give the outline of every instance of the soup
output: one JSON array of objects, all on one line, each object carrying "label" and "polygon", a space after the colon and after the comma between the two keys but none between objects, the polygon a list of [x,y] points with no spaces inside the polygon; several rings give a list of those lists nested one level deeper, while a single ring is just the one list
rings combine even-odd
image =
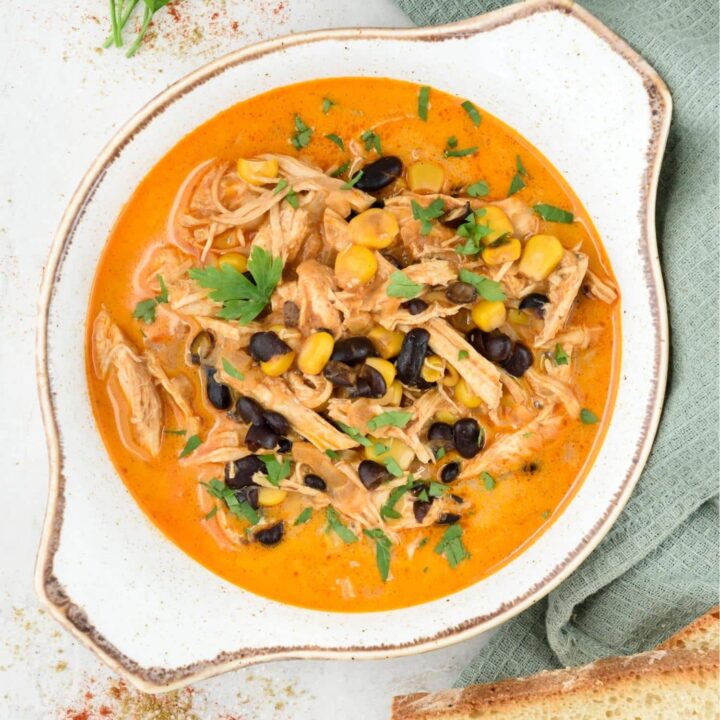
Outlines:
[{"label": "soup", "polygon": [[605,251],[582,205],[548,161],[514,131],[470,102],[427,87],[386,79],[323,79],[278,89],[230,107],[182,139],[141,181],[115,224],[101,258],[89,303],[86,352],[88,386],[98,428],[117,471],[143,511],[183,551],[228,581],[275,600],[321,610],[372,611],[404,607],[447,595],[479,581],[518,553],[560,512],[592,463],[613,407],[619,354],[619,295]]}]

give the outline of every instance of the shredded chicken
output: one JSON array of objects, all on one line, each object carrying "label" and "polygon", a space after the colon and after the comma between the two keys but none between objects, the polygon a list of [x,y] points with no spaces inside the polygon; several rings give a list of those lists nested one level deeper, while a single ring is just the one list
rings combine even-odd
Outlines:
[{"label": "shredded chicken", "polygon": [[588,270],[585,277],[585,282],[590,293],[599,300],[608,304],[612,304],[616,300],[618,296],[616,288],[609,280],[602,281],[593,271]]},{"label": "shredded chicken", "polygon": [[575,418],[579,417],[580,411],[580,404],[573,390],[565,383],[558,379],[553,378],[546,374],[531,368],[524,374],[536,394],[547,401],[557,402],[563,405],[566,411],[569,416]]},{"label": "shredded chicken", "polygon": [[340,333],[342,322],[341,312],[336,308],[335,285],[333,273],[327,266],[321,264],[315,260],[306,260],[297,267],[297,300],[300,310],[299,322],[301,327],[309,329],[324,328],[330,330],[337,337]]}]

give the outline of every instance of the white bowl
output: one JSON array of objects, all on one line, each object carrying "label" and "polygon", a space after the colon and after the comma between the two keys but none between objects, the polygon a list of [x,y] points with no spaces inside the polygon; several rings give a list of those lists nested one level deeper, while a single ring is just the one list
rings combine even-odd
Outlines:
[{"label": "white bowl", "polygon": [[[51,462],[50,498],[37,569],[37,590],[54,617],[136,686],[148,691],[166,690],[240,666],[271,659],[312,657],[349,658],[384,657],[430,650],[474,635],[510,618],[549,592],[582,561],[606,533],[624,505],[646,460],[660,415],[667,368],[668,325],[654,229],[654,204],[658,172],[670,120],[671,99],[659,76],[623,42],[577,5],[558,0],[535,0],[452,25],[412,30],[336,30],[301,34],[248,47],[210,63],[166,90],[135,115],[100,153],[73,196],[57,232],[45,274],[40,302],[37,354],[39,384]],[[277,603],[232,586],[193,561],[154,528],[117,477],[95,427],[87,392],[82,348],[87,299],[104,239],[133,187],[184,134],[229,105],[277,86],[327,76],[388,76],[434,86],[472,100],[515,128],[547,156],[580,196],[603,239],[622,291],[622,342],[625,349],[613,420],[592,471],[563,513],[529,548],[493,575],[460,592],[419,606],[379,613],[325,613]]]}]

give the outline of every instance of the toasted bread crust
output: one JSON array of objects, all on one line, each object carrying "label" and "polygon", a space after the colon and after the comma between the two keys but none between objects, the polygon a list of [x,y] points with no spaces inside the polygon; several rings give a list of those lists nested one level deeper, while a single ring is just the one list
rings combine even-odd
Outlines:
[{"label": "toasted bread crust", "polygon": [[716,606],[687,626],[676,633],[659,645],[657,649],[670,650],[679,650],[684,649],[705,652],[713,651],[717,654],[720,653],[720,606]]},{"label": "toasted bread crust", "polygon": [[652,682],[659,692],[682,683],[699,685],[710,682],[716,686],[720,668],[716,652],[700,653],[688,650],[657,650],[632,656],[610,658],[582,667],[540,673],[532,677],[515,679],[435,693],[420,693],[397,697],[393,701],[392,720],[448,720],[471,717],[481,718],[493,711],[512,708],[518,711],[525,707],[530,708],[553,703],[553,710],[561,710],[564,696],[583,696],[596,702],[611,693],[617,693],[639,681]]}]

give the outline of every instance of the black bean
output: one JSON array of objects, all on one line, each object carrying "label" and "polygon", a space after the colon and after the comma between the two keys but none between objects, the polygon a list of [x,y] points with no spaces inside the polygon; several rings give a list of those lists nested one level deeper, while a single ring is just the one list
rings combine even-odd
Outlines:
[{"label": "black bean", "polygon": [[362,176],[355,185],[356,188],[365,192],[373,192],[381,189],[387,186],[396,180],[402,174],[403,168],[402,162],[398,157],[389,155],[390,156],[384,156],[373,162],[367,164],[362,167]]},{"label": "black bean", "polygon": [[263,425],[256,425],[252,424],[245,436],[244,444],[253,452],[260,449],[272,449],[277,446],[279,438],[277,434],[267,427]]},{"label": "black bean", "polygon": [[267,475],[267,470],[265,464],[257,455],[251,454],[227,464],[225,468],[225,481],[228,487],[235,489],[244,487],[253,484],[253,477],[255,473],[260,472]]},{"label": "black bean", "polygon": [[367,358],[377,356],[377,352],[371,340],[366,337],[360,336],[354,336],[340,340],[335,343],[330,360],[351,365],[361,362]]},{"label": "black bean", "polygon": [[523,472],[530,474],[536,473],[539,469],[538,463],[534,462],[529,462],[524,464],[522,468]]},{"label": "black bean", "polygon": [[235,407],[235,414],[245,422],[251,424],[261,425],[264,423],[263,408],[258,402],[251,398],[246,396],[241,396],[238,400]]},{"label": "black bean", "polygon": [[265,362],[278,355],[284,355],[292,350],[275,332],[269,331],[255,333],[251,336],[249,346],[250,353],[255,360],[259,362]]},{"label": "black bean", "polygon": [[439,222],[443,225],[450,228],[456,229],[466,222],[472,211],[469,202],[464,205],[454,208],[448,211],[439,218]]},{"label": "black bean", "polygon": [[347,365],[343,363],[335,361],[328,362],[323,371],[323,376],[336,386],[341,387],[350,388],[355,385],[356,375],[354,371]]},{"label": "black bean", "polygon": [[[405,335],[396,364],[398,379],[407,386],[420,386],[421,378],[420,374],[428,348],[430,334],[422,328],[414,328]],[[428,385],[423,381],[422,385]]]},{"label": "black bean", "polygon": [[508,336],[498,331],[494,331],[491,333],[487,333],[475,328],[467,334],[467,340],[480,355],[493,362],[500,363],[505,361],[510,355],[512,351],[512,341]]},{"label": "black bean", "polygon": [[463,307],[459,309],[460,310],[449,318],[451,325],[457,330],[463,333],[467,333],[476,327],[472,318],[471,309]]},{"label": "black bean", "polygon": [[349,394],[350,398],[367,397],[371,397],[372,392],[370,385],[367,379],[363,378],[358,378],[354,387],[350,389]]},{"label": "black bean", "polygon": [[263,413],[264,422],[272,431],[279,435],[286,435],[290,430],[290,424],[283,415],[277,412],[269,410],[265,410]]},{"label": "black bean", "polygon": [[190,358],[192,363],[199,366],[211,353],[215,345],[215,341],[214,337],[210,332],[203,330],[197,334],[191,343],[190,348]]},{"label": "black bean", "polygon": [[358,373],[355,392],[351,394],[355,397],[381,398],[387,393],[387,385],[381,373],[374,368],[368,365],[363,365]]},{"label": "black bean", "polygon": [[523,298],[518,307],[523,310],[531,310],[539,317],[544,317],[545,311],[545,305],[550,302],[548,297],[546,295],[538,293],[531,293]]},{"label": "black bean", "polygon": [[372,208],[383,209],[385,206],[385,201],[381,198],[376,198],[374,202],[372,203],[370,207]]},{"label": "black bean", "polygon": [[299,308],[296,303],[289,301],[285,301],[283,305],[283,321],[285,326],[291,328],[297,327],[299,323]]},{"label": "black bean", "polygon": [[423,300],[419,298],[415,298],[401,304],[402,308],[407,310],[411,315],[417,315],[425,311],[428,307],[428,303]]},{"label": "black bean", "polygon": [[390,479],[390,474],[384,466],[372,460],[363,460],[358,467],[359,478],[366,489],[371,490],[375,489],[384,481]]},{"label": "black bean", "polygon": [[232,397],[228,386],[215,380],[216,369],[205,365],[206,383],[206,392],[209,402],[216,408],[220,410],[226,410],[232,405]]},{"label": "black bean", "polygon": [[450,525],[455,523],[460,520],[460,515],[453,513],[443,513],[438,519],[437,523],[443,525]]},{"label": "black bean", "polygon": [[315,474],[309,474],[304,477],[304,483],[306,486],[319,491],[325,492],[327,489],[327,484],[322,478]]},{"label": "black bean", "polygon": [[456,480],[460,471],[460,465],[458,461],[453,461],[445,464],[440,471],[440,478],[443,483],[450,483]]},{"label": "black bean", "polygon": [[428,439],[431,443],[443,445],[452,445],[453,441],[453,430],[451,425],[443,422],[435,422],[430,427],[428,431]]},{"label": "black bean", "polygon": [[393,255],[389,253],[381,253],[383,257],[397,269],[402,269],[403,265],[399,259]]},{"label": "black bean", "polygon": [[468,283],[459,281],[451,283],[446,289],[445,292],[446,297],[452,302],[456,304],[467,304],[473,302],[477,297],[477,292],[475,288]]},{"label": "black bean", "polygon": [[421,500],[416,500],[413,504],[413,511],[416,522],[422,523],[426,517],[432,505],[432,500],[425,501]]},{"label": "black bean", "polygon": [[451,494],[450,497],[452,500],[458,504],[462,504],[464,501],[462,497],[456,494]]},{"label": "black bean", "polygon": [[455,447],[460,455],[465,458],[471,458],[478,454],[482,448],[484,443],[484,433],[476,420],[472,418],[464,418],[456,422],[453,427],[453,434]]},{"label": "black bean", "polygon": [[423,491],[427,491],[428,486],[422,482],[415,482],[410,489],[410,493],[416,497],[418,497]]},{"label": "black bean", "polygon": [[518,342],[514,345],[512,352],[508,358],[502,363],[502,367],[510,374],[516,377],[520,377],[533,365],[533,355],[530,349],[522,343]]},{"label": "black bean", "polygon": [[274,525],[262,530],[257,531],[254,536],[257,541],[266,546],[273,546],[278,544],[282,539],[284,532],[284,522],[280,521]]},{"label": "black bean", "polygon": [[280,453],[288,453],[292,451],[293,442],[289,438],[285,437],[279,437],[277,448]]},{"label": "black bean", "polygon": [[237,490],[234,493],[237,499],[241,502],[247,502],[252,508],[257,510],[259,506],[259,486],[249,485]]}]

